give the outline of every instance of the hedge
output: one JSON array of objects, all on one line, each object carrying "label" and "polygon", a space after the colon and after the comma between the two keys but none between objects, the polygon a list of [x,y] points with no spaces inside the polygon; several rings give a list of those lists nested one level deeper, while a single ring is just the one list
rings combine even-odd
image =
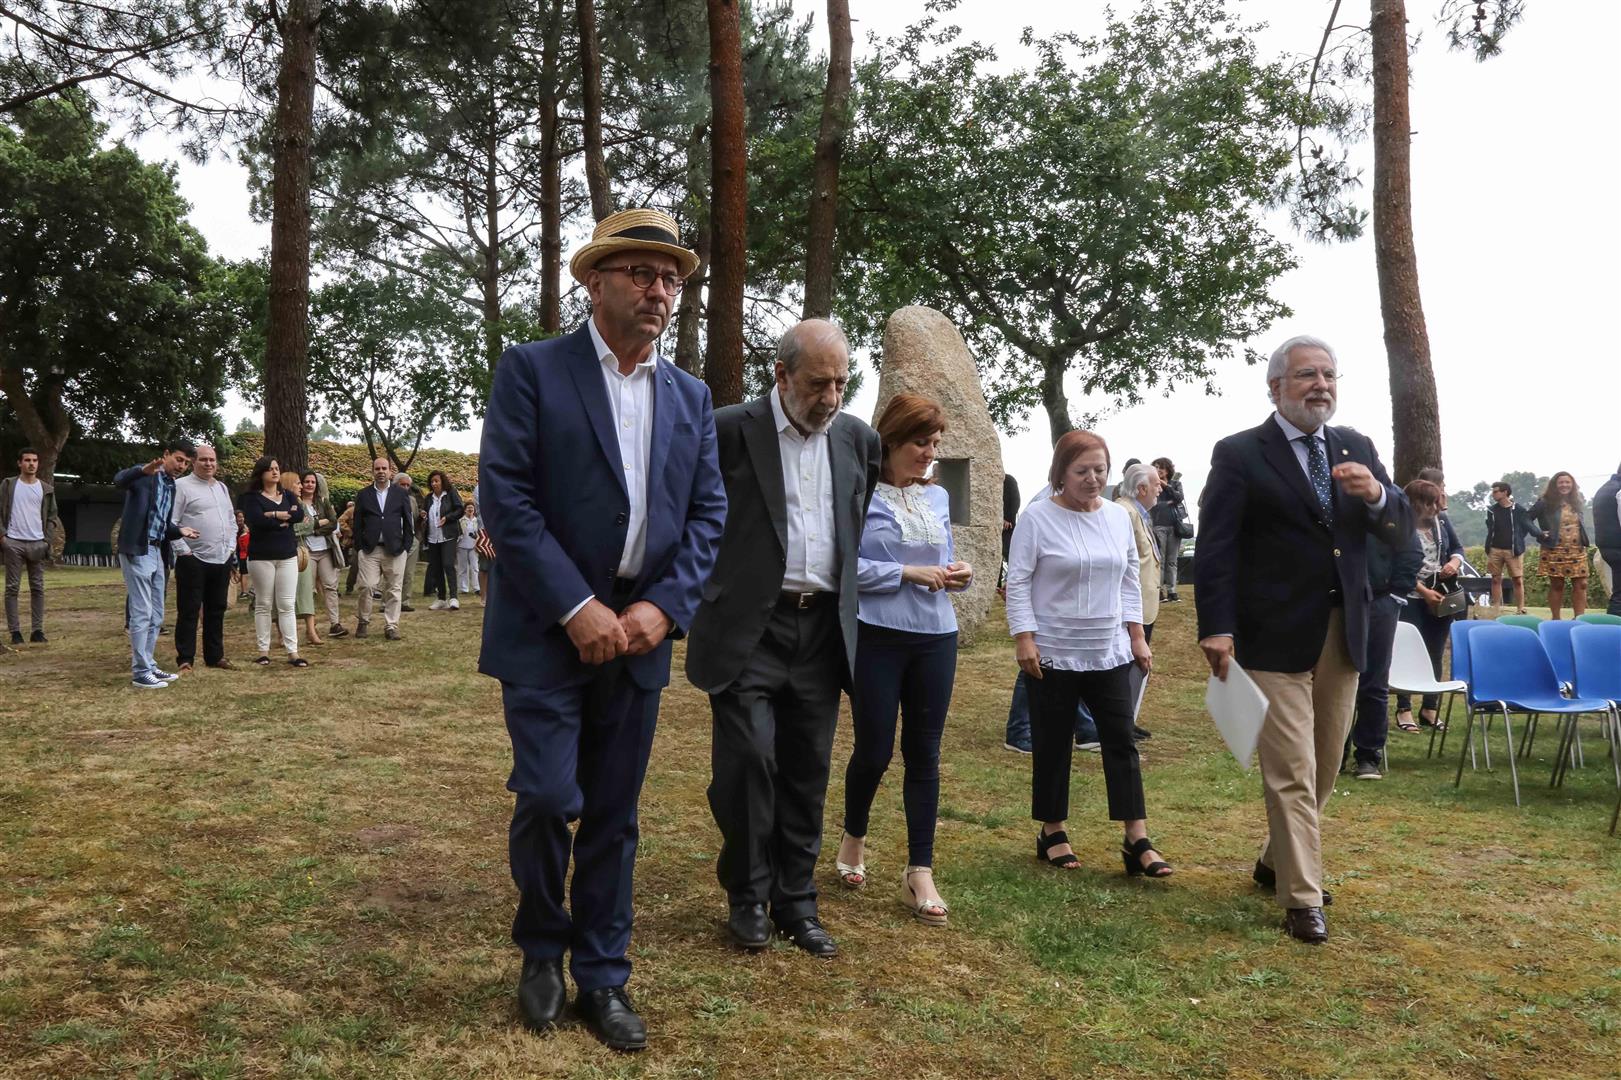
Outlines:
[{"label": "hedge", "polygon": [[[371,458],[365,445],[312,440],[308,445],[308,466],[325,476],[335,502],[342,498],[352,498],[355,492],[371,483]],[[417,486],[425,488],[428,474],[435,469],[442,470],[465,497],[477,481],[477,456],[438,449],[424,449],[417,454],[408,470]],[[263,435],[258,433],[243,433],[228,437],[221,449],[221,472],[226,479],[238,485],[246,482],[254,461],[263,453]]]}]

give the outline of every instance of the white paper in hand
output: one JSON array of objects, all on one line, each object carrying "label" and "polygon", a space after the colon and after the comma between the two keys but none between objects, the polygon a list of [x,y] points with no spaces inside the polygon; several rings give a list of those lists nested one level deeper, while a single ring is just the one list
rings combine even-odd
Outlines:
[{"label": "white paper in hand", "polygon": [[1229,661],[1228,677],[1224,682],[1212,675],[1208,681],[1205,703],[1228,747],[1244,769],[1249,770],[1269,705],[1268,700],[1254,682],[1235,661]]}]

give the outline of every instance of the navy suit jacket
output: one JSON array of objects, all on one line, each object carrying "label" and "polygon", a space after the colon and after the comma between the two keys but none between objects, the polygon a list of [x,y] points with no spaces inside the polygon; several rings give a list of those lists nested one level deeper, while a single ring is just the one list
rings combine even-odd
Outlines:
[{"label": "navy suit jacket", "polygon": [[[405,552],[410,544],[413,533],[411,502],[409,494],[391,480],[385,492],[384,508],[380,510],[374,483],[360,490],[355,497],[352,524],[356,550],[369,553],[381,546],[385,554],[392,558]],[[405,590],[409,595],[409,582]]]},{"label": "navy suit jacket", "polygon": [[[148,474],[144,472],[144,465],[135,465],[120,471],[114,476],[113,483],[116,488],[125,492],[118,543],[118,554],[134,557],[145,555],[150,547],[148,528],[160,481],[158,473]],[[170,544],[180,537],[179,526],[167,521],[160,551],[166,566],[173,562]]]},{"label": "navy suit jacket", "polygon": [[[627,534],[629,501],[603,373],[586,326],[568,335],[509,348],[499,362],[485,415],[479,459],[480,515],[496,552],[478,670],[505,682],[538,686],[567,686],[588,681],[599,669],[583,664],[559,620],[589,595],[606,602],[612,593]],[[684,634],[699,604],[702,587],[713,567],[728,505],[717,461],[716,430],[708,387],[660,357],[654,370],[652,433],[647,488],[646,553],[629,602],[651,601],[673,621],[672,638]],[[649,654],[624,660],[629,676],[644,690],[668,685],[671,648],[668,638]]]},{"label": "navy suit jacket", "polygon": [[1223,633],[1234,635],[1234,654],[1240,665],[1262,671],[1303,672],[1315,667],[1325,642],[1330,615],[1336,602],[1343,604],[1345,642],[1354,666],[1365,670],[1370,590],[1366,548],[1371,538],[1388,545],[1404,547],[1413,532],[1411,509],[1403,493],[1393,486],[1369,439],[1350,428],[1325,427],[1330,466],[1354,461],[1367,467],[1387,490],[1384,511],[1377,516],[1362,500],[1343,496],[1336,483],[1332,525],[1324,519],[1315,494],[1283,430],[1270,415],[1260,426],[1225,438],[1216,445],[1202,500],[1195,564],[1196,600],[1200,638]]}]

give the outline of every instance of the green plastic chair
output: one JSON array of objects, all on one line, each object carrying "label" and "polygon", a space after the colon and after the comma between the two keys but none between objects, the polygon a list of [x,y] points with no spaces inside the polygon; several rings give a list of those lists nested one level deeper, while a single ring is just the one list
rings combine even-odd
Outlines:
[{"label": "green plastic chair", "polygon": [[1592,624],[1605,625],[1621,625],[1621,616],[1604,613],[1586,613],[1577,617],[1579,621]]},{"label": "green plastic chair", "polygon": [[1506,614],[1497,617],[1495,621],[1499,623],[1527,628],[1535,631],[1543,621],[1540,617],[1528,614]]}]

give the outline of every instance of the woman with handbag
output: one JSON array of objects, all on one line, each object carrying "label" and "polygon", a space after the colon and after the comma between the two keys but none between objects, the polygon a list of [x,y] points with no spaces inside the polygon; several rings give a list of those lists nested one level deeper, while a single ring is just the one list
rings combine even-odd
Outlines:
[{"label": "woman with handbag", "polygon": [[[1426,480],[1413,480],[1404,489],[1412,508],[1424,559],[1414,589],[1399,614],[1400,619],[1417,627],[1427,647],[1435,677],[1442,678],[1442,661],[1452,621],[1466,609],[1466,597],[1456,578],[1464,555],[1452,531],[1443,528],[1440,520],[1442,489]],[[1397,694],[1397,728],[1406,732],[1419,732],[1420,726],[1413,721],[1410,694]],[[1440,726],[1438,718],[1439,695],[1425,695],[1419,715],[1424,727]]]},{"label": "woman with handbag", "polygon": [[1177,592],[1178,576],[1178,559],[1181,552],[1182,540],[1192,538],[1193,530],[1186,511],[1182,480],[1170,459],[1161,456],[1150,463],[1158,472],[1162,485],[1156,504],[1149,513],[1155,536],[1159,544],[1162,559],[1159,598],[1163,602],[1177,603],[1181,601]]},{"label": "woman with handbag", "polygon": [[269,666],[272,622],[278,627],[292,666],[309,667],[308,662],[299,656],[295,610],[298,573],[298,544],[291,527],[305,518],[296,495],[281,488],[281,470],[276,459],[267,455],[255,461],[248,489],[238,501],[249,531],[249,571],[255,596],[255,627],[259,656],[255,662],[261,666]]},{"label": "woman with handbag", "polygon": [[315,471],[306,471],[301,478],[300,499],[310,527],[302,539],[309,556],[309,597],[306,603],[304,575],[301,570],[299,614],[305,618],[309,640],[320,645],[321,639],[314,630],[317,593],[324,602],[329,629],[327,637],[344,637],[348,631],[342,626],[339,605],[338,576],[346,564],[339,542],[337,516],[330,499],[325,477]]}]

